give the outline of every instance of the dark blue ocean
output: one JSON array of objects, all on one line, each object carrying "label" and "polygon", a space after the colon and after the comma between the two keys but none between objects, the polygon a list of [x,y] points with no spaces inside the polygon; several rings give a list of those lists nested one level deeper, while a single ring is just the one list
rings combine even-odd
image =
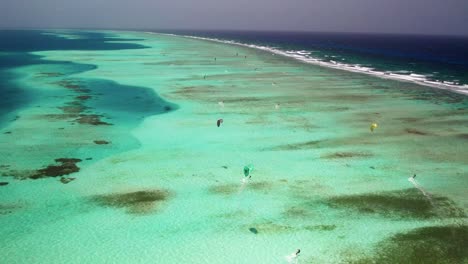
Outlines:
[{"label": "dark blue ocean", "polygon": [[272,48],[286,52],[296,57],[313,58],[326,62],[369,68],[380,73],[391,73],[410,77],[421,78],[431,81],[460,86],[468,90],[464,85],[468,85],[468,37],[452,36],[399,35],[389,34],[332,33],[277,32],[230,31],[163,31],[167,33],[202,37]]},{"label": "dark blue ocean", "polygon": [[[0,30],[0,127],[11,121],[16,119],[17,110],[34,102],[35,98],[35,91],[17,84],[17,80],[22,77],[14,74],[12,70],[17,67],[39,64],[54,64],[62,66],[60,74],[66,77],[78,73],[95,69],[96,65],[78,64],[69,61],[49,61],[31,53],[37,51],[70,50],[106,50],[141,49],[146,47],[131,43],[132,39],[118,39],[106,34],[97,32],[73,31],[79,38],[70,39],[56,36],[40,30]],[[104,112],[110,110],[114,112],[121,111],[118,117],[130,120],[147,115],[165,112],[176,107],[164,101],[150,90],[143,87],[132,87],[118,84],[109,80],[78,80],[90,90],[108,95],[95,98],[93,107]],[[137,97],[141,100],[127,101],[123,102],[122,98]],[[109,40],[118,40],[119,42],[109,42]],[[122,96],[112,96],[118,94]]]}]

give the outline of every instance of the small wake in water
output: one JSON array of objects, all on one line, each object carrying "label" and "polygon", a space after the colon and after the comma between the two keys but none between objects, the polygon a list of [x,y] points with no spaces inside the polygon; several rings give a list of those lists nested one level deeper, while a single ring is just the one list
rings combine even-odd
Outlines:
[{"label": "small wake in water", "polygon": [[[379,71],[371,67],[367,67],[357,64],[352,64],[331,60],[327,61],[313,57],[312,55],[312,51],[302,50],[282,50],[278,48],[244,43],[230,40],[226,40],[215,38],[211,38],[188,35],[181,35],[165,33],[160,33],[146,32],[152,34],[158,34],[174,36],[178,36],[196,39],[212,41],[227,44],[237,45],[262,50],[267,51],[271,53],[288,57],[307,63],[318,65],[331,68],[370,75],[382,78],[415,83],[435,88],[449,90],[454,92],[468,95],[468,84],[461,84],[455,81],[443,81],[430,79],[428,75],[415,74],[409,71]],[[334,58],[336,56],[330,56]]]},{"label": "small wake in water", "polygon": [[289,255],[285,256],[285,259],[288,263],[293,264],[297,264],[299,263],[298,260],[300,252],[300,250],[299,248],[296,252],[292,253]]},{"label": "small wake in water", "polygon": [[409,177],[408,180],[409,181],[413,184],[413,186],[419,190],[431,203],[434,206],[433,201],[430,194],[416,181],[415,176],[411,177]]},{"label": "small wake in water", "polygon": [[242,193],[242,192],[245,188],[247,185],[249,181],[249,178],[243,178],[241,181],[241,185],[238,192],[239,194]]}]

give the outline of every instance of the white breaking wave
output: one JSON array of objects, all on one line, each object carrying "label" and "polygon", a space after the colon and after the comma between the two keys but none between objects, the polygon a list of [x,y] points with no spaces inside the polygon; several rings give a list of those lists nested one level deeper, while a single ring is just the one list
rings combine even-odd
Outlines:
[{"label": "white breaking wave", "polygon": [[[409,82],[440,89],[449,90],[458,93],[468,95],[468,85],[466,84],[462,85],[454,82],[444,81],[437,81],[429,80],[426,75],[415,74],[408,71],[382,72],[369,67],[360,66],[359,64],[349,64],[330,60],[329,62],[318,59],[311,56],[312,52],[304,50],[297,51],[295,50],[290,50],[284,51],[273,47],[242,43],[230,40],[226,40],[187,35],[181,35],[165,33],[144,32],[150,34],[156,34],[183,37],[216,42],[226,44],[236,45],[266,51],[275,54],[295,59],[306,63],[337,69],[353,72],[367,74],[381,78]],[[326,55],[325,55],[327,57],[331,57]]]}]

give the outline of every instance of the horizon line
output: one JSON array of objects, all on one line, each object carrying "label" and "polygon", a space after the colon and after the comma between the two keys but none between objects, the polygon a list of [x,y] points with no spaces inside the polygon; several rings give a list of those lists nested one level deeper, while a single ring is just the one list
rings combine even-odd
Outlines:
[{"label": "horizon line", "polygon": [[293,33],[337,34],[349,34],[372,35],[397,35],[412,36],[457,37],[463,37],[467,38],[468,34],[461,34],[419,33],[412,33],[390,32],[380,32],[370,31],[366,32],[360,31],[321,31],[299,30],[280,30],[258,29],[201,29],[179,28],[171,28],[173,29],[165,28],[118,28],[104,27],[100,28],[88,27],[68,27],[64,28],[60,27],[1,27],[0,25],[0,30],[97,30],[128,31],[136,31],[140,32],[144,31],[159,32],[165,33],[164,32],[190,31],[197,32],[255,32],[262,33],[260,32]]}]

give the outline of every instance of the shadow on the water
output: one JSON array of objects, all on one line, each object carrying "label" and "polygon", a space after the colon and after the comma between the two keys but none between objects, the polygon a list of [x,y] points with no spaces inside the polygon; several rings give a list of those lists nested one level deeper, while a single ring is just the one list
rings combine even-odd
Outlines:
[{"label": "shadow on the water", "polygon": [[254,234],[258,234],[258,230],[256,228],[252,227],[248,229],[250,230],[249,231]]}]

